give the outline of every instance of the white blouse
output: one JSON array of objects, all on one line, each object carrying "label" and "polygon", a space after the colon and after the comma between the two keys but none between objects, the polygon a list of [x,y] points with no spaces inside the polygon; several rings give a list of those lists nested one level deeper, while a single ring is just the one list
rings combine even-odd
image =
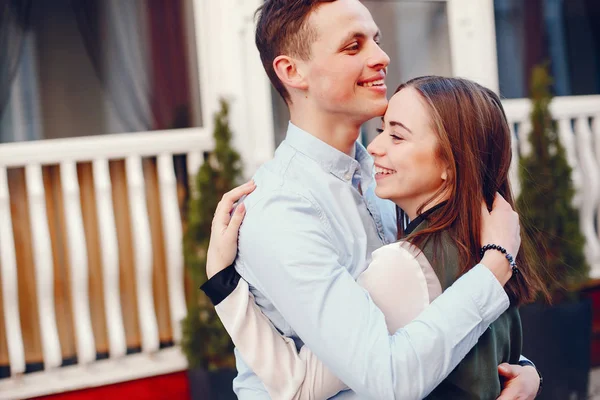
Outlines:
[{"label": "white blouse", "polygon": [[[257,306],[245,280],[240,279],[236,289],[216,307],[216,311],[242,357],[247,364],[261,380],[272,399],[327,399],[348,387],[329,371],[305,345],[298,353],[292,340],[281,335]],[[368,293],[383,313],[390,333],[394,333],[418,316],[442,291],[441,284],[429,262],[419,249],[407,242],[402,241],[384,246],[373,252],[372,261],[368,267],[358,278],[358,282]]]}]

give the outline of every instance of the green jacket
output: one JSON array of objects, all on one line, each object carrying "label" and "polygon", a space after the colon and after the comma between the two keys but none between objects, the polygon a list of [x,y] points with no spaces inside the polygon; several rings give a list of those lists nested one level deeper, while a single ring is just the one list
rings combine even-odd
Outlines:
[{"label": "green jacket", "polygon": [[[522,345],[522,330],[520,316],[517,307],[510,306],[486,331],[480,338],[478,342],[446,379],[425,399],[430,400],[450,400],[454,399],[467,400],[496,400],[502,388],[497,366],[504,362],[515,364],[519,361]],[[451,237],[451,231],[447,230],[438,234],[426,241],[421,250],[432,266],[441,284],[442,290],[448,288],[458,277],[459,256],[458,249]],[[411,232],[416,232],[426,228],[428,224],[425,214],[421,222],[416,221],[417,225]]]}]

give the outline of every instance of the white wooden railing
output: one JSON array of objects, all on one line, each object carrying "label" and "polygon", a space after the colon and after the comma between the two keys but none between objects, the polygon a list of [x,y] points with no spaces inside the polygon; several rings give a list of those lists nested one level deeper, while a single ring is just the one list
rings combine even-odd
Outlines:
[{"label": "white wooden railing", "polygon": [[[555,97],[549,107],[554,119],[557,123],[559,138],[566,151],[567,160],[573,169],[572,178],[576,192],[573,203],[579,211],[579,217],[580,227],[586,239],[585,256],[591,268],[591,277],[600,279],[600,96]],[[511,166],[511,180],[516,195],[520,192],[520,186],[518,180],[518,156],[526,154],[531,150],[528,135],[531,130],[529,115],[531,108],[530,102],[526,99],[517,99],[503,101],[507,117],[513,131],[513,162]],[[556,176],[555,179],[567,179],[570,177]]]},{"label": "white wooden railing", "polygon": [[[180,320],[186,315],[182,244],[182,226],[177,194],[173,156],[186,154],[189,173],[195,173],[202,162],[202,154],[213,147],[213,139],[202,127],[178,130],[53,140],[0,145],[0,253],[4,322],[9,355],[11,378],[0,379],[0,399],[25,398],[57,392],[107,384],[186,369],[187,363],[177,344],[181,338]],[[24,375],[26,363],[19,309],[18,282],[10,198],[7,181],[7,168],[25,168],[26,188],[31,232],[44,371]],[[46,165],[59,165],[68,244],[70,271],[70,290],[78,365],[59,368],[62,358],[54,299],[53,257],[48,224],[42,169]],[[141,353],[126,356],[126,343],[120,299],[118,247],[109,172],[109,160],[125,159],[136,287],[137,311],[140,323]],[[76,165],[81,162],[92,162],[100,246],[102,250],[102,270],[105,317],[108,333],[109,359],[96,361],[96,351],[91,321],[88,285],[88,262]],[[168,303],[174,347],[160,350],[152,282],[153,265],[150,232],[141,157],[156,157],[162,226],[167,268]]]}]

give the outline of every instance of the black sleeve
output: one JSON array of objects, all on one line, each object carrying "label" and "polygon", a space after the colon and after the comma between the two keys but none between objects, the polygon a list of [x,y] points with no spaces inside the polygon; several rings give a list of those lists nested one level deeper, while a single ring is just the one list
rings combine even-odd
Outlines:
[{"label": "black sleeve", "polygon": [[230,266],[220,271],[202,285],[200,289],[208,296],[212,303],[216,306],[233,292],[237,286],[241,277],[232,264]]}]

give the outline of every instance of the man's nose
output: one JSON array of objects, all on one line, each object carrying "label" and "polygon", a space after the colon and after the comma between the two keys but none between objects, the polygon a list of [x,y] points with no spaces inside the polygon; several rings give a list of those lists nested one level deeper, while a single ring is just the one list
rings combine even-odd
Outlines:
[{"label": "man's nose", "polygon": [[376,69],[382,69],[387,68],[390,62],[390,59],[386,52],[378,45],[374,44],[373,48],[373,52],[370,58],[369,63],[369,67]]}]

